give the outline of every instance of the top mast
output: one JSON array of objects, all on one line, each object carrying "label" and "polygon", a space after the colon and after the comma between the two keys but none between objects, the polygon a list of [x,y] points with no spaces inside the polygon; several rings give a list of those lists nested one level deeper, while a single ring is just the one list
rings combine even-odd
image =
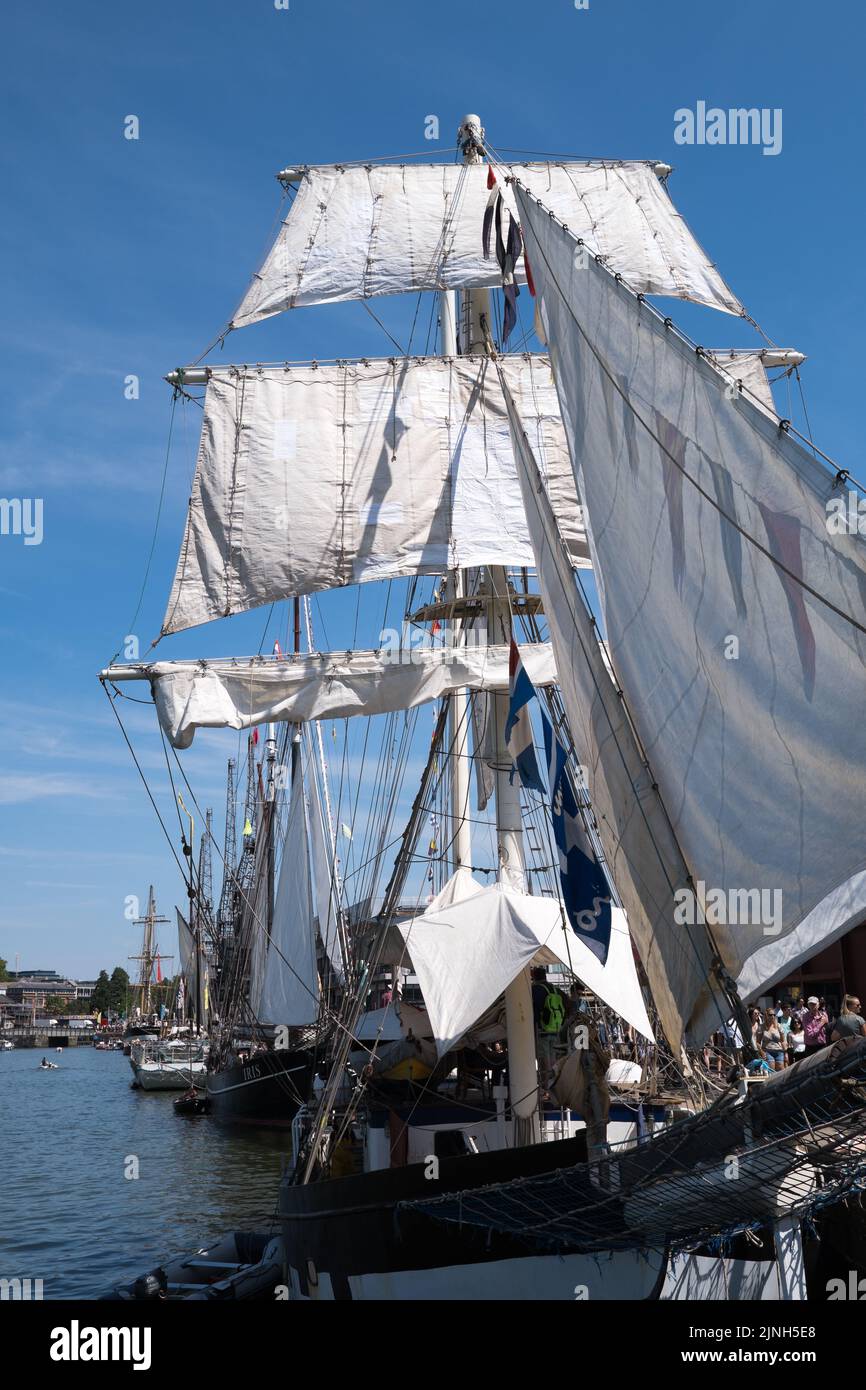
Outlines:
[{"label": "top mast", "polygon": [[[505,991],[509,1086],[515,1146],[540,1140],[535,1029],[529,968],[524,969]],[[522,820],[519,783],[511,781],[511,759],[505,744],[505,728],[508,715],[509,694],[492,694],[490,704],[495,744],[490,762],[494,774],[500,882],[518,892],[525,891]],[[461,292],[460,343],[462,350],[487,356],[493,352],[489,289],[477,288]],[[512,634],[511,608],[506,568],[499,566],[488,567],[484,588],[489,596],[487,620],[489,640],[509,645]],[[484,131],[478,114],[466,114],[458,130],[458,143],[466,164],[484,163]]]}]

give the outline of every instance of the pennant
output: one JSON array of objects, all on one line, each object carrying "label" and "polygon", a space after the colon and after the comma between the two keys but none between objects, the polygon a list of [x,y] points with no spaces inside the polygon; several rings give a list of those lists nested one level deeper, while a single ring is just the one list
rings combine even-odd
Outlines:
[{"label": "pennant", "polygon": [[516,219],[509,214],[509,225],[507,238],[503,241],[501,216],[503,203],[501,194],[496,203],[494,213],[496,240],[496,257],[502,276],[502,285],[505,303],[502,334],[502,344],[504,348],[517,321],[516,299],[520,295],[515,276],[515,269],[522,250],[522,236]]},{"label": "pennant", "polygon": [[611,893],[605,874],[595,857],[581,821],[577,799],[567,765],[567,754],[542,709],[553,831],[558,856],[561,893],[567,916],[573,931],[604,965],[607,959],[611,929]]},{"label": "pennant", "polygon": [[246,818],[244,825],[243,832],[243,837],[245,838],[251,836],[253,832],[252,824],[249,818]]},{"label": "pennant", "polygon": [[505,742],[513,764],[510,779],[512,783],[515,769],[519,773],[521,785],[542,792],[544,788],[540,778],[533,745],[532,726],[528,706],[536,691],[526,672],[520,657],[516,642],[512,638],[510,646],[509,671],[510,701],[505,730]]}]

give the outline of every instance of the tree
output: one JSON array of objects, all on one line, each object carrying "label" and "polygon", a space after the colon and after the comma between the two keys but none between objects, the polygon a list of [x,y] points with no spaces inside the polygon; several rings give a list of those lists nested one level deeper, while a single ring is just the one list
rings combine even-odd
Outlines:
[{"label": "tree", "polygon": [[92,1010],[102,1013],[107,1012],[110,1006],[110,981],[106,971],[102,970],[99,974],[90,1002]]},{"label": "tree", "polygon": [[109,1006],[112,1011],[119,1014],[125,1011],[130,984],[128,973],[121,967],[117,966],[113,971],[109,983]]},{"label": "tree", "polygon": [[0,957],[0,982],[9,980],[7,968],[7,961]]}]

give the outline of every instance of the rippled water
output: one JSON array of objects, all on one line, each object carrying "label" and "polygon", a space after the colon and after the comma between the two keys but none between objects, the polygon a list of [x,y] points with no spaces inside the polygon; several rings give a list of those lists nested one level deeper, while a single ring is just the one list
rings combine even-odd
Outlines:
[{"label": "rippled water", "polygon": [[[288,1149],[288,1136],[279,1132],[226,1130],[206,1117],[176,1117],[171,1104],[177,1093],[147,1093],[131,1089],[132,1072],[123,1053],[97,1051],[86,1045],[57,1054],[36,1049],[0,1051],[0,1187],[4,1215],[0,1231],[0,1278],[43,1278],[45,1298],[90,1298],[163,1262],[168,1257],[191,1250],[235,1229],[267,1230],[272,1226],[282,1161]],[[129,1155],[138,1158],[140,1175],[136,1181],[123,1176]],[[42,1072],[38,1066],[43,1055],[59,1064],[59,1071]]]}]

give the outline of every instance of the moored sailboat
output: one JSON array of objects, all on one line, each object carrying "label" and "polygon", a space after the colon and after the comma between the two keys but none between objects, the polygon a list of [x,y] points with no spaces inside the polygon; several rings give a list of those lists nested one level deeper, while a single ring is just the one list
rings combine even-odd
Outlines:
[{"label": "moored sailboat", "polygon": [[[548,1098],[549,1068],[539,1074],[530,968],[566,972],[651,1046],[662,1038],[687,1079],[687,1056],[713,1029],[737,1020],[746,1039],[743,1005],[866,911],[866,887],[856,829],[865,749],[850,744],[862,690],[866,566],[858,538],[828,534],[825,504],[851,482],[801,446],[774,411],[764,354],[695,353],[645,298],[667,294],[740,315],[744,311],[672,208],[663,165],[593,161],[510,167],[489,155],[477,117],[466,117],[460,132],[463,165],[284,170],[298,196],[230,329],[300,305],[409,289],[441,293],[442,358],[187,369],[171,378],[182,392],[206,383],[204,431],[185,538],[163,628],[165,635],[265,603],[356,583],[433,576],[440,585],[413,618],[449,629],[448,645],[301,655],[111,667],[104,682],[148,679],[162,726],[175,749],[188,747],[198,728],[295,727],[281,872],[273,902],[276,742],[271,729],[256,866],[241,895],[244,998],[274,1042],[257,1056],[276,1059],[308,1027],[322,1073],[295,1121],[295,1169],[280,1189],[286,1277],[295,1297],[575,1297],[648,1298],[665,1292],[669,1232],[693,1248],[710,1238],[732,1097],[708,1111],[689,1176],[675,1162],[683,1129],[639,1144],[629,1160],[608,1151],[609,1085],[598,1038],[578,1020],[580,1111]],[[857,1048],[827,1055],[821,1077],[837,1107],[811,1117],[797,1081],[743,1099],[736,1138],[746,1180],[724,1222],[729,1233],[759,1221],[773,1228],[777,1297],[803,1295],[799,1218],[814,1199],[816,1162],[827,1191],[843,1192],[862,1162],[862,1059]],[[335,838],[313,803],[323,781],[306,727],[325,719],[397,715],[443,701],[394,872],[377,905],[353,915],[340,905]],[[401,1041],[434,1045],[439,1072],[388,1078],[372,1059],[355,1069],[373,982],[387,966],[395,982],[410,963],[427,1019]],[[446,762],[449,878],[423,908],[396,922],[423,820],[435,802]],[[447,1088],[455,1053],[501,1043],[500,1096],[470,1101]],[[471,723],[480,805],[496,804],[496,881],[484,887],[473,873],[468,771]],[[520,281],[532,285],[546,354],[505,354]],[[527,757],[534,738],[520,711],[536,698],[545,720],[547,788]],[[524,828],[542,821],[554,861],[537,867]],[[395,797],[376,788],[379,864]],[[751,641],[748,664],[729,662],[723,641],[733,628]],[[591,564],[599,593],[598,618],[585,600],[577,575]],[[831,693],[841,721],[814,719],[815,701]],[[805,1154],[797,1113],[826,1136]],[[502,284],[505,307],[498,344],[490,284]],[[798,828],[794,849],[783,832],[793,805]],[[773,349],[786,371],[803,357]],[[269,1062],[246,1085],[270,1085]],[[485,249],[495,229],[496,272]]]}]

